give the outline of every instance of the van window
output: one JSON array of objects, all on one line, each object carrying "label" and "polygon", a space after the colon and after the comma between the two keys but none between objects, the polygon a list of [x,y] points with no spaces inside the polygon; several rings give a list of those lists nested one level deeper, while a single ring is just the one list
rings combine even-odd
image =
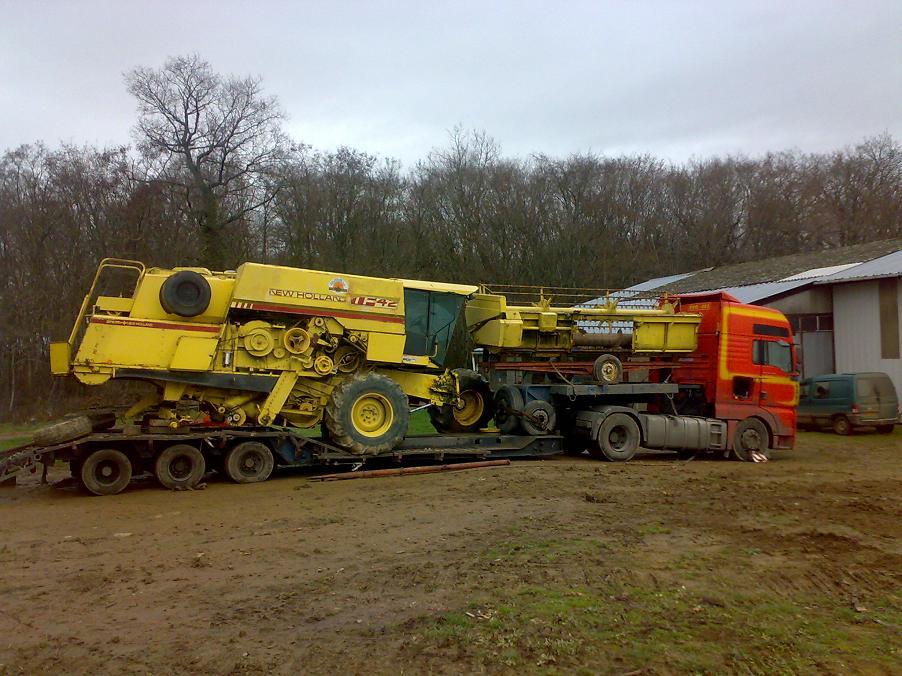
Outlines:
[{"label": "van window", "polygon": [[766,365],[773,366],[786,373],[792,373],[792,352],[789,343],[784,341],[771,341],[755,340],[753,343],[753,363],[759,365]]},{"label": "van window", "polygon": [[815,385],[815,390],[814,397],[817,399],[825,399],[829,398],[830,392],[830,381],[824,382],[817,382]]},{"label": "van window", "polygon": [[862,375],[857,377],[856,388],[858,398],[872,397],[875,396],[881,399],[888,399],[893,398],[895,393],[892,382],[888,376],[875,374],[873,375]]}]

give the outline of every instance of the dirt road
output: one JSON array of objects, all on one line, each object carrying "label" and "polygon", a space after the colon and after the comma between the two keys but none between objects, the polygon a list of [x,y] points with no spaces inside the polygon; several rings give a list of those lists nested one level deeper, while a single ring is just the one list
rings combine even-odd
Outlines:
[{"label": "dirt road", "polygon": [[892,673],[900,664],[902,541],[902,430],[891,436],[804,434],[798,449],[764,465],[705,460],[683,463],[661,453],[626,464],[608,464],[577,458],[517,462],[512,466],[459,473],[320,483],[297,473],[249,487],[213,482],[203,491],[170,494],[147,483],[114,497],[95,498],[29,483],[1,491],[0,672],[288,673],[584,671],[590,673],[666,673],[689,670],[764,673],[806,671]]}]

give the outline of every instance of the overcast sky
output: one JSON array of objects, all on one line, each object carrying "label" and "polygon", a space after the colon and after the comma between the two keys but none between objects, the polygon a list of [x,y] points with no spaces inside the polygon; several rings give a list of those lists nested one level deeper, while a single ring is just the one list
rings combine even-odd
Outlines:
[{"label": "overcast sky", "polygon": [[288,130],[294,138],[325,150],[345,145],[401,159],[407,167],[446,140],[454,125],[485,131],[501,144],[505,154],[650,153],[674,160],[725,153],[754,154],[791,148],[813,151],[832,150],[886,130],[902,138],[902,0],[875,1],[623,2],[479,2],[345,2],[337,0],[315,2],[81,1],[51,2],[0,0],[0,151],[28,142],[114,144],[128,143],[136,106],[124,89],[122,73],[138,65],[160,66],[167,56],[197,52],[221,73],[262,75],[267,93],[276,95],[289,115]]}]

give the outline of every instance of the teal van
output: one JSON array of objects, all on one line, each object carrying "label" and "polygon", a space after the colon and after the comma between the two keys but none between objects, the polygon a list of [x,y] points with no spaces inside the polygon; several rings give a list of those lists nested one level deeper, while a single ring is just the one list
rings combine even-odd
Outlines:
[{"label": "teal van", "polygon": [[797,423],[799,428],[831,427],[836,434],[848,435],[857,427],[875,427],[879,433],[891,433],[899,417],[898,400],[892,380],[885,373],[856,373],[852,374],[829,374],[803,380],[800,384],[799,406],[797,412]]}]

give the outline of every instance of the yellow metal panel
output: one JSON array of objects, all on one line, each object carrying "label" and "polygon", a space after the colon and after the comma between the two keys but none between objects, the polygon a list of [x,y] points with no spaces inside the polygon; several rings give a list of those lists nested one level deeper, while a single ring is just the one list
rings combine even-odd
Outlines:
[{"label": "yellow metal panel", "polygon": [[443,375],[433,374],[428,374],[390,369],[376,371],[390,378],[400,385],[402,389],[409,397],[439,403],[438,395],[432,389],[436,382]]},{"label": "yellow metal panel", "polygon": [[[106,365],[113,366],[160,368],[169,367],[181,336],[190,336],[214,339],[219,333],[219,327],[194,325],[188,330],[180,329],[180,324],[157,321],[145,321],[127,318],[100,317],[95,316],[88,325],[74,360],[75,364],[89,364],[94,367]],[[202,330],[205,335],[197,336]]]},{"label": "yellow metal panel", "polygon": [[96,300],[95,305],[99,310],[107,312],[115,312],[128,313],[132,308],[134,301],[132,298],[111,297],[99,296]]},{"label": "yellow metal panel", "polygon": [[65,375],[69,374],[70,350],[68,342],[52,342],[50,345],[50,359],[51,373],[54,375]]},{"label": "yellow metal panel", "polygon": [[403,363],[404,345],[407,337],[403,334],[397,334],[371,333],[369,336],[366,359],[369,361],[395,363]]},{"label": "yellow metal panel", "polygon": [[162,319],[192,323],[205,323],[210,324],[223,322],[228,312],[235,280],[229,277],[206,277],[211,287],[211,299],[210,304],[206,311],[201,315],[189,318],[184,318],[169,314],[164,311],[159,300],[160,289],[164,281],[171,275],[171,271],[155,270],[146,273],[136,292],[130,316],[154,320]]},{"label": "yellow metal panel", "polygon": [[178,339],[176,350],[169,367],[174,370],[203,371],[210,369],[218,342],[218,337],[209,338],[205,337],[183,336]]},{"label": "yellow metal panel", "polygon": [[553,332],[557,326],[557,314],[553,312],[540,312],[538,315],[538,328],[540,332]]}]

